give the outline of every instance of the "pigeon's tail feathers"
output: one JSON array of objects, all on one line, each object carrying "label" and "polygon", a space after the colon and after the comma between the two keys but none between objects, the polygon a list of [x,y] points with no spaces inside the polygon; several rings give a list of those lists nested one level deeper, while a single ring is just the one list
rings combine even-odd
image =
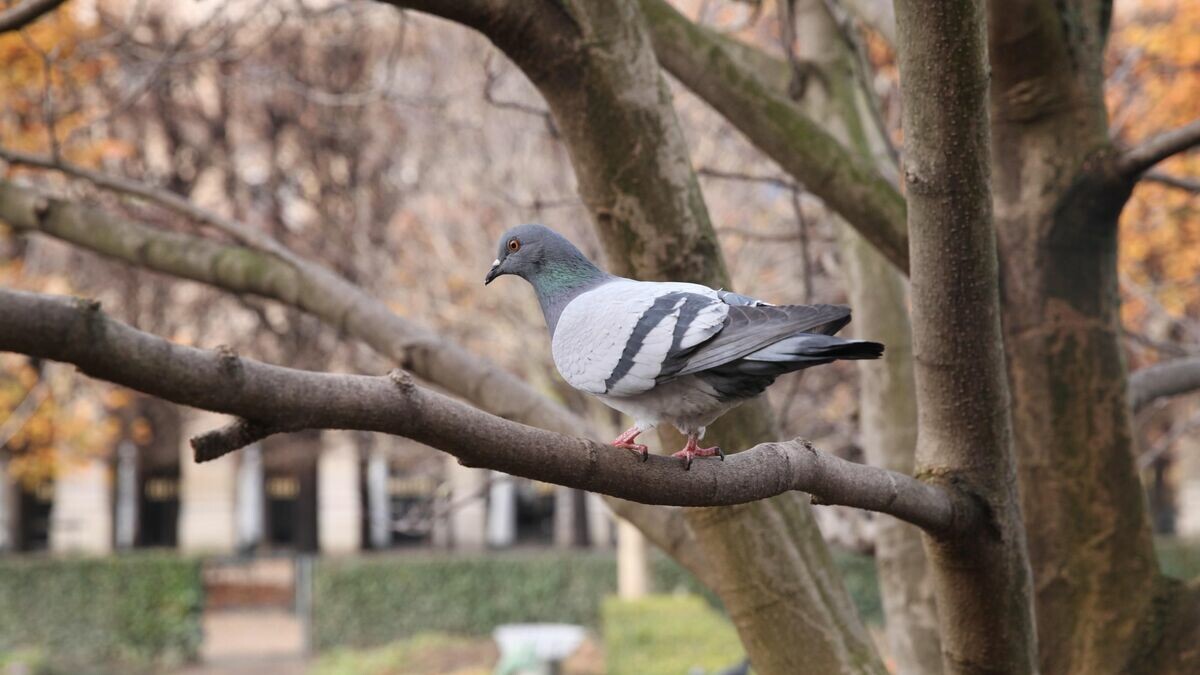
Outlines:
[{"label": "pigeon's tail feathers", "polygon": [[826,364],[836,360],[859,360],[880,358],[884,350],[884,344],[862,340],[849,340],[821,334],[803,333],[786,338],[738,359],[695,374],[715,389],[719,397],[724,400],[751,398],[763,392],[780,375],[814,366]]},{"label": "pigeon's tail feathers", "polygon": [[686,362],[676,373],[682,375],[701,372],[742,359],[751,354],[793,337],[810,334],[833,335],[850,321],[850,308],[833,305],[793,305],[771,306],[734,305],[729,308],[728,315],[719,333],[685,356]]},{"label": "pigeon's tail feathers", "polygon": [[849,340],[821,334],[801,334],[787,338],[747,355],[744,359],[754,361],[781,362],[794,362],[803,367],[808,367],[806,362],[815,361],[827,362],[831,360],[860,360],[881,358],[884,348],[884,344],[862,340]]}]

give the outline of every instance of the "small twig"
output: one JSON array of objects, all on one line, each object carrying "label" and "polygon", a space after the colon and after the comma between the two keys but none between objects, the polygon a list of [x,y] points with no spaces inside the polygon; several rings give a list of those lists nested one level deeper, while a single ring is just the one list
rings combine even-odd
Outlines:
[{"label": "small twig", "polygon": [[791,201],[798,227],[800,254],[802,269],[803,290],[802,295],[804,304],[810,304],[813,296],[813,268],[810,252],[808,222],[804,215],[801,200],[801,191],[793,188]]},{"label": "small twig", "polygon": [[1137,460],[1138,470],[1144,470],[1150,466],[1173,446],[1175,442],[1196,428],[1200,426],[1200,413],[1196,413],[1183,422],[1174,426],[1165,436],[1157,441],[1152,448],[1140,455]]},{"label": "small twig", "polygon": [[1143,181],[1153,182],[1195,194],[1200,194],[1200,180],[1175,176],[1157,171],[1149,171],[1142,176]]},{"label": "small twig", "polygon": [[502,100],[496,96],[495,89],[502,78],[502,74],[493,70],[491,66],[494,53],[489,52],[484,63],[485,83],[483,91],[484,100],[495,108],[512,110],[535,116],[540,117],[546,126],[548,134],[553,138],[559,138],[560,134],[550,111],[546,109],[514,101]]},{"label": "small twig", "polygon": [[1116,167],[1119,174],[1132,180],[1159,162],[1172,156],[1200,146],[1200,119],[1183,126],[1155,135],[1128,149],[1117,158]]},{"label": "small twig", "polygon": [[11,163],[58,171],[87,181],[98,187],[111,191],[148,200],[202,224],[209,225],[231,236],[238,241],[296,266],[307,265],[305,261],[261,230],[196,205],[187,199],[165,190],[133,180],[81,167],[59,160],[34,155],[0,147],[0,158]]},{"label": "small twig", "polygon": [[789,178],[782,176],[763,175],[724,170],[702,166],[695,169],[698,176],[724,180],[744,182],[762,183],[791,191],[797,189],[797,183]]}]

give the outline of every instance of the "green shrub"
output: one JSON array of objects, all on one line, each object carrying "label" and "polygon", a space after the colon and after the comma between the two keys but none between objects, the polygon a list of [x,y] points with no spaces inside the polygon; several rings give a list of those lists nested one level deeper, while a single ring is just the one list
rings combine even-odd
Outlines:
[{"label": "green shrub", "polygon": [[1156,540],[1156,549],[1158,554],[1160,566],[1164,574],[1186,581],[1200,576],[1200,541],[1165,537]]},{"label": "green shrub", "polygon": [[153,554],[90,558],[0,558],[0,654],[29,648],[47,657],[54,669],[93,672],[103,669],[99,664],[127,664],[174,663],[196,658],[201,640],[202,581],[199,562],[170,555]]},{"label": "green shrub", "polygon": [[[564,622],[599,628],[601,601],[616,591],[616,564],[611,553],[528,551],[473,555],[420,553],[348,558],[325,558],[316,560],[313,587],[313,645],[320,650],[341,646],[363,647],[380,645],[427,631],[466,635],[488,635],[498,624],[527,622]],[[881,613],[872,559],[848,554],[835,557],[847,576],[847,585],[867,620],[876,620]],[[671,559],[656,557],[653,567],[655,589],[662,593],[681,592],[703,596],[713,608],[722,611],[718,599]]]},{"label": "green shrub", "polygon": [[737,664],[744,658],[745,652],[732,625],[703,599],[694,595],[658,595],[635,600],[606,599],[603,605],[603,627],[607,672],[611,675],[682,675],[696,669],[712,672]]}]

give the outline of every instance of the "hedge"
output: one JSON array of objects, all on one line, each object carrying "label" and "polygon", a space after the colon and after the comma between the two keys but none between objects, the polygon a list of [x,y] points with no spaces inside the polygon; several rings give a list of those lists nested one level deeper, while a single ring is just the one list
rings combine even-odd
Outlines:
[{"label": "hedge", "polygon": [[203,588],[199,561],[168,554],[139,554],[97,558],[52,558],[42,557],[0,558],[0,654],[25,652],[65,672],[97,672],[104,665],[126,664],[127,670],[151,664],[177,663],[197,658],[202,635],[201,619]]},{"label": "hedge", "polygon": [[[603,598],[615,593],[616,565],[611,553],[531,551],[527,552],[497,552],[476,555],[396,554],[351,558],[320,558],[314,566],[312,639],[315,649],[376,646],[423,632],[439,632],[468,635],[487,635],[499,624],[523,622],[564,622],[599,628]],[[842,554],[837,559],[847,577],[847,583],[867,621],[880,621],[879,598],[872,559]],[[720,607],[715,597],[673,561],[660,557],[654,561],[655,589],[661,592],[681,591],[703,595],[713,607]]]}]

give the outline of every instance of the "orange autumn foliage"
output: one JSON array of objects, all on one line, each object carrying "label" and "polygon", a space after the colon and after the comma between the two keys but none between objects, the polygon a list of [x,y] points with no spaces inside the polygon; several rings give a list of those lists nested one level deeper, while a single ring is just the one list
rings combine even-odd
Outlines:
[{"label": "orange autumn foliage", "polygon": [[[1200,3],[1177,0],[1143,0],[1137,4],[1119,3],[1108,50],[1108,74],[1107,100],[1114,132],[1121,143],[1131,144],[1165,130],[1176,128],[1200,118],[1200,42],[1194,38],[1200,33]],[[1158,340],[1197,342],[1194,326],[1200,316],[1200,195],[1148,181],[1141,181],[1125,209],[1120,224],[1120,265],[1124,286],[1123,323]],[[1200,152],[1182,153],[1156,167],[1156,171],[1200,181]]]}]

